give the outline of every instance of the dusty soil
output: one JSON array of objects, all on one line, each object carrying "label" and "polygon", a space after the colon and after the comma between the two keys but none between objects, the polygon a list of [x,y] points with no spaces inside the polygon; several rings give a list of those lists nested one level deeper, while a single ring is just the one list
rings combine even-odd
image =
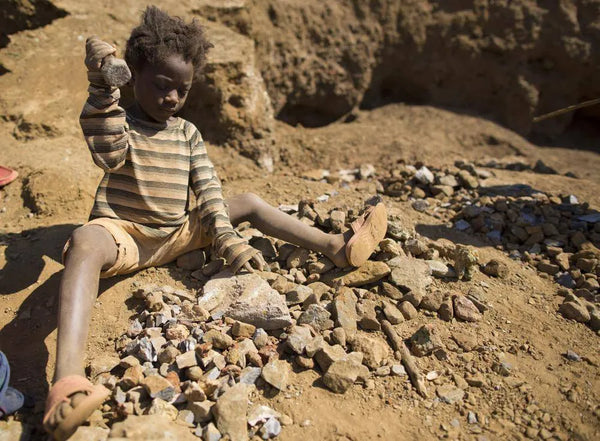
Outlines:
[{"label": "dusty soil", "polygon": [[[434,236],[438,231],[454,242],[476,244],[483,262],[495,257],[508,265],[511,274],[505,279],[492,279],[479,272],[471,282],[435,282],[440,288],[466,291],[474,285],[484,289],[492,308],[480,323],[443,323],[444,336],[466,333],[485,349],[468,353],[452,352],[448,362],[425,356],[417,361],[425,372],[435,370],[445,377],[485,371],[486,386],[468,388],[464,402],[451,405],[419,397],[403,377],[377,378],[375,389],[368,390],[356,385],[345,395],[333,394],[314,381],[319,377],[312,370],[295,375],[290,392],[263,400],[293,418],[294,424],[285,427],[279,439],[361,440],[366,439],[522,439],[526,436],[543,437],[545,433],[526,429],[546,429],[556,439],[594,440],[600,438],[600,360],[598,335],[585,325],[566,320],[556,312],[562,299],[556,296],[557,285],[490,244],[444,228],[438,219],[413,210],[408,202],[384,196],[388,209],[406,228]],[[60,251],[73,229],[85,222],[102,172],[92,164],[76,120],[87,93],[83,62],[83,39],[99,29],[118,43],[136,21],[142,5],[131,0],[101,2],[101,6],[67,0],[53,3],[70,14],[40,28],[21,27],[0,52],[0,163],[18,170],[20,178],[0,191],[0,346],[12,363],[14,385],[35,398],[36,408],[21,417],[38,428],[33,439],[43,439],[39,427],[55,357],[57,294],[61,274]],[[361,182],[346,186],[303,179],[304,173],[317,167],[334,171],[371,163],[379,173],[387,173],[399,161],[442,167],[452,165],[455,160],[517,159],[533,165],[539,158],[561,174],[555,175],[499,170],[487,185],[526,184],[550,194],[571,194],[600,210],[600,159],[597,132],[588,127],[565,133],[548,145],[532,143],[508,129],[471,112],[482,109],[481,105],[459,112],[431,106],[394,103],[368,110],[357,110],[358,97],[344,111],[329,118],[330,125],[308,129],[278,121],[273,125],[278,154],[275,173],[268,174],[234,149],[221,145],[209,145],[209,152],[221,176],[226,196],[250,190],[274,204],[291,204],[335,190],[339,193],[330,199],[330,206],[358,208],[376,189],[373,182]],[[188,289],[200,288],[188,273],[171,265],[102,282],[92,321],[87,353],[89,360],[104,352],[115,353],[114,342],[127,328],[135,306],[130,299],[132,282],[167,284]],[[266,81],[281,118],[296,123],[299,108],[308,115],[313,108],[300,100],[286,106],[282,97],[293,87]],[[491,352],[501,353],[514,369],[506,379],[491,372]],[[403,324],[401,337],[408,338],[421,324],[442,321],[420,314],[418,318]],[[182,16],[198,9],[194,1],[168,2],[163,7]],[[585,359],[575,363],[562,356],[569,348]],[[474,411],[481,424],[467,424],[467,412]],[[337,119],[352,111],[347,123]],[[592,11],[594,2],[579,2]],[[448,104],[450,93],[436,103]],[[578,178],[563,176],[573,171]],[[578,98],[589,92],[568,95]]]}]

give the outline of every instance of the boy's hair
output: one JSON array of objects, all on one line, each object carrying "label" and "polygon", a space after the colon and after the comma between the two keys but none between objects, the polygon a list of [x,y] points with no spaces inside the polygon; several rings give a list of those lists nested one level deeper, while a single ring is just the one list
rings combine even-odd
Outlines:
[{"label": "boy's hair", "polygon": [[142,14],[141,24],[132,30],[126,46],[125,59],[128,64],[139,70],[145,63],[157,64],[174,54],[180,54],[186,62],[191,62],[194,68],[195,76],[206,61],[206,54],[209,48],[214,47],[208,41],[205,36],[203,28],[195,18],[189,23],[185,23],[180,17],[172,17],[155,6],[148,6]]}]

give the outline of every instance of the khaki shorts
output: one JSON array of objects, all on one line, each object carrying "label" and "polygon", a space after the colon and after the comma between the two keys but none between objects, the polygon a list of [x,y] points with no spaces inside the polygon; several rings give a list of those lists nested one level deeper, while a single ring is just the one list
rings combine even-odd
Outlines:
[{"label": "khaki shorts", "polygon": [[[98,218],[90,221],[84,225],[99,225],[105,228],[113,237],[117,246],[118,252],[115,263],[109,268],[102,271],[99,277],[103,278],[130,273],[143,268],[158,266],[171,262],[180,256],[190,251],[211,245],[212,239],[201,226],[198,213],[195,208],[190,213],[186,222],[179,226],[154,228],[125,220],[106,218]],[[63,264],[70,245],[70,238],[63,250]]]}]

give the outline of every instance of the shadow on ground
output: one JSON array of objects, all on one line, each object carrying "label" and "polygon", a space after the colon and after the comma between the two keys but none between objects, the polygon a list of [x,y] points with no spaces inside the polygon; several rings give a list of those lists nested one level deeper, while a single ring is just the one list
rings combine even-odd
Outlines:
[{"label": "shadow on ground", "polygon": [[[44,255],[57,262],[61,262],[62,248],[73,230],[80,225],[64,224],[27,230],[19,234],[0,235],[0,241],[8,246],[5,251],[7,264],[0,270],[0,301],[5,298],[31,288],[31,292],[14,313],[14,318],[0,330],[0,348],[8,357],[11,367],[11,384],[35,399],[36,403],[43,402],[49,388],[45,373],[49,360],[49,356],[45,341],[48,335],[53,332],[57,325],[58,293],[62,271],[57,271],[44,280],[39,280],[46,264]],[[99,296],[123,279],[117,277],[100,281]]]}]

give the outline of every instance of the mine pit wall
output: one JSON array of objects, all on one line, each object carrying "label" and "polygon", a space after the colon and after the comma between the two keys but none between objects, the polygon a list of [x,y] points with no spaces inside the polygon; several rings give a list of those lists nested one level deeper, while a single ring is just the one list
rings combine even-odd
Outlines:
[{"label": "mine pit wall", "polygon": [[[277,162],[278,152],[273,129],[275,118],[290,124],[316,128],[337,121],[350,121],[356,109],[372,109],[394,101],[443,106],[462,112],[475,113],[497,121],[524,135],[544,134],[553,136],[561,133],[577,118],[600,119],[600,105],[532,125],[532,117],[585,100],[600,97],[600,0],[559,0],[539,2],[528,0],[340,0],[331,3],[318,0],[197,0],[183,15],[200,17],[214,43],[203,77],[195,86],[182,115],[196,124],[208,142],[230,145],[268,170]],[[0,36],[8,43],[10,33],[42,26],[69,14],[46,0],[5,0],[0,11]],[[0,75],[9,71],[0,65]],[[125,88],[124,97],[131,97]]]},{"label": "mine pit wall", "polygon": [[214,47],[208,54],[208,59],[201,76],[192,89],[181,115],[199,127],[205,139],[217,144],[229,144],[244,155],[253,159],[265,169],[272,171],[274,160],[274,141],[272,136],[274,116],[270,99],[256,61],[254,43],[250,38],[233,31],[224,26],[213,23],[206,23],[206,32]]},{"label": "mine pit wall", "polygon": [[[572,113],[532,126],[532,117],[588,99],[600,97],[600,0],[561,0],[541,2],[526,0],[419,0],[407,1],[377,0],[303,1],[257,0],[231,2],[203,1],[194,12],[212,20],[219,21],[253,39],[256,44],[257,59],[277,118],[290,123],[313,127],[325,125],[342,118],[357,107],[369,109],[391,102],[402,102],[438,105],[483,114],[524,135],[535,133],[555,135],[564,131],[574,117]],[[600,118],[600,110],[597,106],[576,115]]]}]

